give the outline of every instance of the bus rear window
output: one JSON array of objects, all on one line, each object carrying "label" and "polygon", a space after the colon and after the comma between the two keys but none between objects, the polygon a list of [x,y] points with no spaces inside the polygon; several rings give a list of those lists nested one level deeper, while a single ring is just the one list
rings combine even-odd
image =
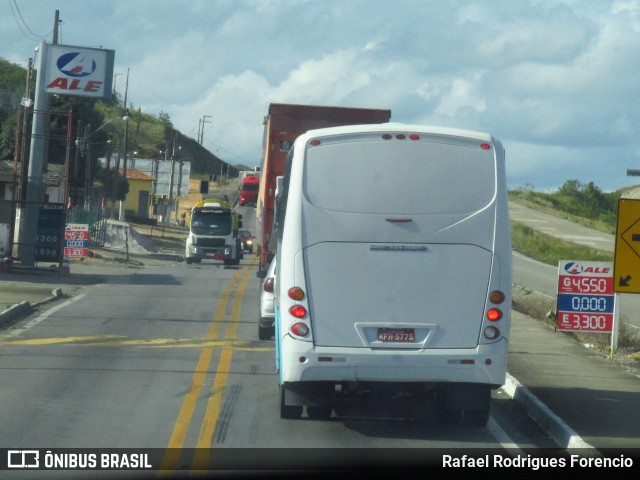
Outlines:
[{"label": "bus rear window", "polygon": [[414,214],[462,214],[479,210],[491,202],[495,195],[496,185],[496,169],[493,149],[484,150],[479,147],[444,142],[422,141],[383,141],[369,137],[364,141],[355,138],[345,142],[322,142],[320,146],[308,148],[303,184],[304,194],[308,201],[322,209],[350,213]]}]

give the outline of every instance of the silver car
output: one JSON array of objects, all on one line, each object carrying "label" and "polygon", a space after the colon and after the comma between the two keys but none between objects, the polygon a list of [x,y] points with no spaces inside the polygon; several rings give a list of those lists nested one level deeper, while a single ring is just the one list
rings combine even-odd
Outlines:
[{"label": "silver car", "polygon": [[259,340],[270,340],[274,332],[274,323],[275,319],[274,306],[274,284],[276,272],[276,261],[274,257],[267,271],[258,271],[256,276],[263,278],[260,291],[259,324]]}]

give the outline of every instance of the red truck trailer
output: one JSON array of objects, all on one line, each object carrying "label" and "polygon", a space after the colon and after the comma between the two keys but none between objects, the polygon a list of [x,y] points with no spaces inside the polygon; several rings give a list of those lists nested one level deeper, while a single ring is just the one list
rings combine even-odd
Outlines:
[{"label": "red truck trailer", "polygon": [[239,188],[239,203],[242,207],[246,204],[256,204],[258,195],[260,181],[258,177],[254,175],[249,175],[244,177],[241,181]]},{"label": "red truck trailer", "polygon": [[261,178],[256,205],[257,253],[259,257],[259,270],[266,270],[275,252],[270,244],[274,215],[276,178],[284,174],[285,159],[290,148],[297,137],[309,130],[334,126],[387,123],[391,117],[391,110],[344,107],[285,104],[273,104],[269,105],[268,115],[264,119],[263,151],[261,161]]}]

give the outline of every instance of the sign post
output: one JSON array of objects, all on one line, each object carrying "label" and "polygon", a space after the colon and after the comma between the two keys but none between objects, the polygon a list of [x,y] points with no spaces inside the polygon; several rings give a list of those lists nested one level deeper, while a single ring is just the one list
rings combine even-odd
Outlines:
[{"label": "sign post", "polygon": [[567,331],[577,331],[593,333],[612,333],[612,355],[617,347],[617,310],[615,306],[617,299],[613,287],[613,264],[609,262],[589,262],[560,260],[558,269],[557,324],[558,330]]}]

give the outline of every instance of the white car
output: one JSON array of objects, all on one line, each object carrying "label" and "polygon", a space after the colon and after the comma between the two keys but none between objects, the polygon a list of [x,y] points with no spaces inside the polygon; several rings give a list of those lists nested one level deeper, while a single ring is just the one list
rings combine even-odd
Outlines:
[{"label": "white car", "polygon": [[258,271],[256,276],[263,278],[260,291],[259,324],[259,340],[270,340],[274,332],[275,313],[274,312],[274,284],[276,272],[276,261],[274,257],[267,271]]}]

